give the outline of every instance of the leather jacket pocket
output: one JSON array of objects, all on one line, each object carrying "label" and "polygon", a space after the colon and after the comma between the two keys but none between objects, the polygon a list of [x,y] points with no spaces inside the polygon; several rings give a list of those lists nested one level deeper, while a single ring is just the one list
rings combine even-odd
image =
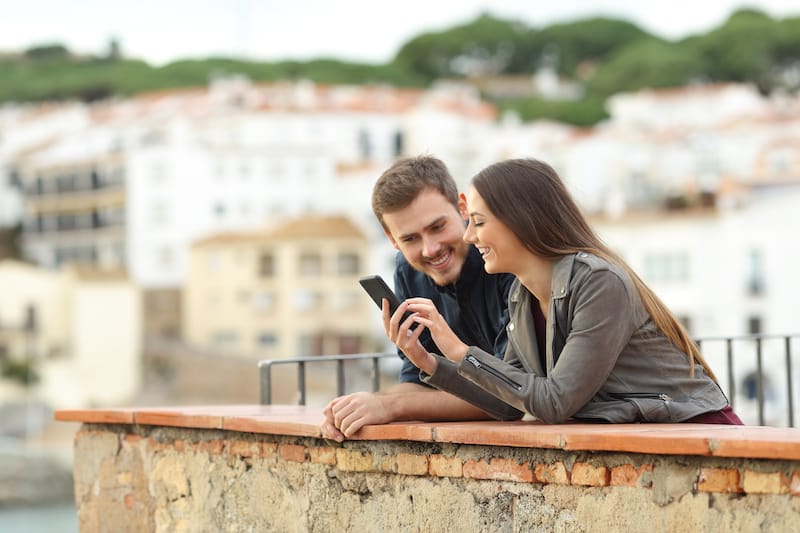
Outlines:
[{"label": "leather jacket pocket", "polygon": [[640,414],[642,422],[648,422],[660,423],[669,422],[678,422],[673,413],[671,408],[672,398],[668,395],[661,393],[625,393],[623,394],[611,394],[611,396],[617,399],[627,401],[635,405]]}]

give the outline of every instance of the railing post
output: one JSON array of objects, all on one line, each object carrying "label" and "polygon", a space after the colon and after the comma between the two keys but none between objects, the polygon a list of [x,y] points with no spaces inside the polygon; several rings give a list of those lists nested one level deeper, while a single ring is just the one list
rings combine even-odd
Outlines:
[{"label": "railing post", "polygon": [[341,396],[344,394],[345,388],[344,363],[344,359],[338,359],[337,362],[337,396]]},{"label": "railing post", "polygon": [[380,387],[380,375],[379,362],[380,358],[377,354],[371,359],[372,363],[372,369],[371,373],[372,381],[372,391],[377,392]]},{"label": "railing post", "polygon": [[727,338],[726,341],[727,368],[728,374],[728,379],[729,401],[732,408],[733,408],[736,394],[736,389],[733,359],[733,338]]},{"label": "railing post", "polygon": [[260,361],[259,366],[260,392],[260,403],[263,405],[271,405],[271,361]]},{"label": "railing post", "polygon": [[300,395],[299,400],[299,405],[306,405],[306,383],[305,362],[302,361],[298,363],[298,386]]},{"label": "railing post", "polygon": [[762,337],[759,336],[755,338],[756,344],[757,379],[756,387],[758,406],[758,415],[759,425],[765,425],[764,408],[764,388],[763,369],[762,346]]},{"label": "railing post", "polygon": [[787,390],[788,404],[787,402],[788,418],[788,427],[794,427],[794,410],[793,405],[794,399],[793,394],[793,377],[791,357],[791,336],[785,336],[785,352],[786,370]]}]

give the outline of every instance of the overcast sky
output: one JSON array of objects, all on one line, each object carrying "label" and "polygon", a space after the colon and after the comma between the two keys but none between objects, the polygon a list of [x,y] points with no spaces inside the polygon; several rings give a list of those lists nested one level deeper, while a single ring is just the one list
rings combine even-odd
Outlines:
[{"label": "overcast sky", "polygon": [[735,9],[748,6],[758,8],[777,18],[800,15],[800,0],[671,0],[423,0],[190,0],[0,0],[0,51],[20,51],[32,45],[57,42],[76,52],[104,53],[111,38],[119,39],[124,55],[143,59],[157,66],[178,58],[202,58],[211,55],[234,56],[266,61],[331,57],[347,60],[381,63],[390,60],[405,41],[422,32],[440,30],[471,21],[483,11],[504,19],[516,19],[534,27],[599,15],[612,16],[628,20],[661,37],[673,39],[708,30],[722,23]]}]

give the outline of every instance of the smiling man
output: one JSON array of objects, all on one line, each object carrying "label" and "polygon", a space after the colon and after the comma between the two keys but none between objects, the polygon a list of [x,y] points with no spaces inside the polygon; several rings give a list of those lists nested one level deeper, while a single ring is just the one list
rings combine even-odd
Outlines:
[{"label": "smiling man", "polygon": [[[435,157],[420,156],[398,160],[379,177],[373,189],[372,202],[374,214],[383,226],[386,236],[398,251],[394,279],[395,291],[401,300],[414,297],[428,298],[435,304],[453,332],[462,339],[500,357],[504,354],[507,340],[506,336],[508,292],[514,277],[507,274],[486,274],[479,251],[462,239],[467,219],[466,201],[444,163]],[[325,407],[322,432],[325,437],[341,441],[368,424],[379,424],[402,420],[453,420],[486,419],[491,415],[452,395],[422,383],[419,370],[398,350],[403,363],[398,384],[380,393],[360,392],[336,398]],[[428,352],[439,355],[440,351],[426,330],[419,339]],[[486,394],[475,386],[475,395]]]}]

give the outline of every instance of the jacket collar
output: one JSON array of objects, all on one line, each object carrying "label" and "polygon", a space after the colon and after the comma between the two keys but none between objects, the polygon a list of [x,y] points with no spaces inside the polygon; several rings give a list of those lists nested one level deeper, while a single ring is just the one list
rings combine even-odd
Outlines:
[{"label": "jacket collar", "polygon": [[561,257],[554,262],[553,267],[551,287],[551,300],[564,298],[567,294],[572,275],[573,265],[575,258],[575,254],[570,254]]},{"label": "jacket collar", "polygon": [[[567,295],[572,275],[573,265],[575,258],[575,254],[569,254],[560,257],[554,261],[551,282],[551,301],[563,298]],[[524,289],[518,279],[516,279],[512,288],[510,296],[510,301],[519,302],[521,293]]]}]

